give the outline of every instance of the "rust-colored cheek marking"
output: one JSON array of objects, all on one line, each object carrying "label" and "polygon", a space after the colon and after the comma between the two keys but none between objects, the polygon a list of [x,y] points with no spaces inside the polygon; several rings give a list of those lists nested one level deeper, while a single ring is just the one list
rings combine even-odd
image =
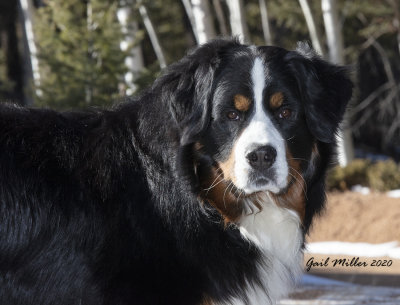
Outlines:
[{"label": "rust-colored cheek marking", "polygon": [[234,105],[236,109],[242,112],[245,112],[249,110],[251,104],[250,99],[240,94],[236,94],[234,97]]},{"label": "rust-colored cheek marking", "polygon": [[274,109],[279,108],[282,104],[284,100],[284,97],[282,92],[275,92],[270,98],[270,107]]},{"label": "rust-colored cheek marking", "polygon": [[300,161],[293,159],[293,157],[286,147],[286,156],[289,168],[289,173],[288,180],[289,186],[286,192],[282,194],[277,195],[273,194],[272,195],[277,205],[283,207],[288,208],[296,212],[299,216],[301,221],[303,222],[305,217],[306,195],[306,187],[304,179],[301,175]]},{"label": "rust-colored cheek marking", "polygon": [[227,160],[223,162],[219,162],[219,166],[222,171],[224,179],[227,180],[231,180],[229,181],[235,182],[234,169],[235,160],[234,155],[234,146]]},{"label": "rust-colored cheek marking", "polygon": [[243,212],[243,204],[239,197],[238,199],[239,192],[233,185],[235,178],[233,174],[234,160],[233,149],[231,154],[227,160],[218,164],[218,166],[212,168],[200,178],[202,190],[200,196],[201,198],[206,200],[217,209],[222,216],[226,225],[232,222],[237,222]]},{"label": "rust-colored cheek marking", "polygon": [[211,298],[207,296],[205,296],[201,303],[198,305],[212,305],[214,304]]}]

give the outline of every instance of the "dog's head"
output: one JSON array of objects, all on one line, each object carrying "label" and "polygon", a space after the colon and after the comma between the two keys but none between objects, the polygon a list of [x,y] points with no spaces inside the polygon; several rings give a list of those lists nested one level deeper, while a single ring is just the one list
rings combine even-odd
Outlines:
[{"label": "dog's head", "polygon": [[170,67],[160,81],[166,85],[164,95],[169,95],[169,107],[180,129],[179,169],[203,200],[211,204],[229,221],[235,221],[244,210],[240,200],[265,192],[279,203],[291,206],[303,217],[307,195],[307,181],[311,181],[317,168],[321,145],[332,145],[335,141],[335,134],[345,111],[346,105],[351,96],[352,86],[345,69],[328,63],[319,58],[307,45],[300,45],[295,52],[276,47],[259,47],[243,45],[233,40],[217,40],[199,47],[179,62]]}]

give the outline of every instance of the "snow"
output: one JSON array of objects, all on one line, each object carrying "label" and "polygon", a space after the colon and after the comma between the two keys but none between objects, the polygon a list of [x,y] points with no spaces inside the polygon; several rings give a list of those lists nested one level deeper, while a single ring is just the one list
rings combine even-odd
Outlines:
[{"label": "snow", "polygon": [[[371,189],[368,187],[357,184],[351,187],[351,191],[365,195],[367,195],[371,193]],[[386,194],[387,196],[393,198],[400,198],[400,189],[397,189],[386,192]]]},{"label": "snow", "polygon": [[336,281],[319,277],[310,275],[304,275],[301,284],[289,297],[279,302],[278,305],[362,305],[374,305],[378,304],[393,305],[400,305],[400,289],[398,288],[367,286],[363,286],[345,282]]},{"label": "snow", "polygon": [[316,254],[341,255],[357,256],[372,257],[378,257],[387,256],[396,259],[400,259],[400,247],[397,241],[379,244],[359,243],[342,242],[334,241],[328,241],[326,242],[316,242],[307,244],[306,248],[306,252]]},{"label": "snow", "polygon": [[395,189],[397,190],[393,190],[386,193],[388,197],[395,198],[400,198],[400,189]]},{"label": "snow", "polygon": [[360,185],[355,185],[351,187],[351,191],[363,194],[363,195],[367,195],[371,193],[370,188]]},{"label": "snow", "polygon": [[328,285],[342,286],[344,285],[346,286],[350,284],[344,282],[330,279],[312,275],[308,274],[304,274],[302,278],[301,285],[325,286]]}]

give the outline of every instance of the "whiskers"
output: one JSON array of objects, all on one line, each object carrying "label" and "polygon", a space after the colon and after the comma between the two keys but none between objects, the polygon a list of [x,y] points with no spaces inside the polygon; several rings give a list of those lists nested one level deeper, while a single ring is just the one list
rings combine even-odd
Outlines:
[{"label": "whiskers", "polygon": [[230,180],[225,179],[224,176],[224,172],[222,171],[221,170],[210,185],[210,186],[202,190],[206,192],[205,195],[207,196],[209,192],[215,188],[217,186],[222,183],[226,184],[224,191],[222,200],[226,209],[226,201],[225,199],[228,193],[232,194],[236,199],[236,201],[238,204],[240,197],[244,195],[244,191],[240,189],[236,188],[235,184]]},{"label": "whiskers", "polygon": [[[294,168],[290,166],[289,167],[289,175],[294,179],[294,183],[296,183],[301,187],[302,191],[303,192],[306,199],[308,200],[307,193],[307,184],[305,180],[301,174]],[[291,170],[295,172],[297,175],[297,176],[290,172]],[[300,181],[298,178],[299,176],[301,179]]]},{"label": "whiskers", "polygon": [[302,158],[288,158],[288,161],[292,160],[303,161],[309,163],[310,163],[310,160],[309,160]]},{"label": "whiskers", "polygon": [[[222,182],[228,182],[227,180],[223,178],[223,172],[221,171],[210,185],[208,188],[203,189],[205,192],[206,190],[206,195],[207,195],[209,191],[216,187],[216,186]],[[216,181],[220,178],[222,179],[220,181]]]}]

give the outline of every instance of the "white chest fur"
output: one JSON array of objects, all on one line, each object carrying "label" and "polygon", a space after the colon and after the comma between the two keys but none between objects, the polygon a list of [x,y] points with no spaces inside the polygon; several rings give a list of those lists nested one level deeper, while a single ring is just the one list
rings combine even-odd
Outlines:
[{"label": "white chest fur", "polygon": [[[257,305],[275,304],[277,300],[287,295],[302,272],[302,266],[303,254],[301,248],[303,241],[303,237],[300,226],[300,220],[297,214],[291,210],[276,206],[267,193],[259,195],[259,202],[262,206],[262,210],[249,215],[243,215],[239,223],[239,228],[242,236],[258,246],[263,254],[264,261],[260,263],[258,267],[261,284],[248,283],[245,300],[234,299],[229,304],[236,305],[240,305],[244,304]],[[248,201],[248,205],[253,204]]]}]

